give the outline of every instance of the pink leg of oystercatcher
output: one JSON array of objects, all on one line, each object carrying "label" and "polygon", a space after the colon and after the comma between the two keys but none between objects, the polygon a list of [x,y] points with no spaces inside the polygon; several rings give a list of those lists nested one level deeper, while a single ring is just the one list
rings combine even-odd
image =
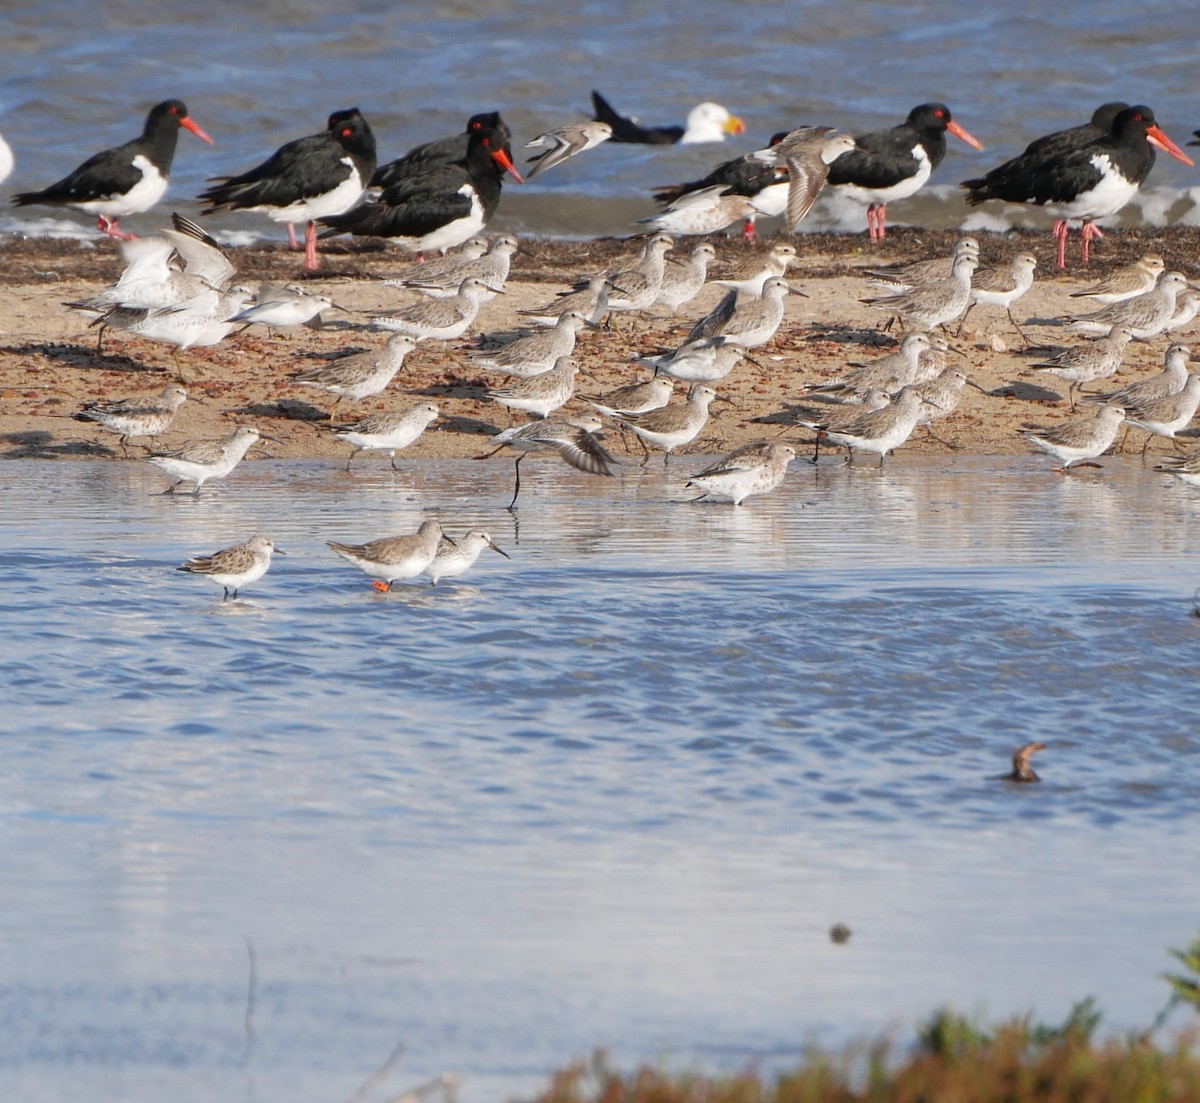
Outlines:
[{"label": "pink leg of oystercatcher", "polygon": [[885,223],[886,219],[886,204],[872,204],[868,206],[867,215],[870,242],[875,242],[884,240],[886,233]]},{"label": "pink leg of oystercatcher", "polygon": [[1056,260],[1058,269],[1066,268],[1065,256],[1067,237],[1070,229],[1066,220],[1060,219],[1055,221],[1052,233],[1057,242]]},{"label": "pink leg of oystercatcher", "polygon": [[126,232],[119,229],[119,218],[110,219],[103,215],[99,215],[97,219],[97,226],[99,230],[111,238],[126,241],[137,240],[137,235]]},{"label": "pink leg of oystercatcher", "polygon": [[305,237],[305,270],[310,271],[316,271],[319,267],[319,262],[317,254],[317,240],[316,225],[314,221],[308,221]]},{"label": "pink leg of oystercatcher", "polygon": [[299,250],[300,246],[295,230],[294,224],[288,222],[287,227],[289,244],[289,248],[294,251]]},{"label": "pink leg of oystercatcher", "polygon": [[1087,265],[1089,262],[1089,253],[1090,241],[1094,238],[1101,238],[1104,236],[1101,230],[1091,221],[1084,221],[1081,232],[1082,244],[1082,252],[1081,256],[1082,264]]}]

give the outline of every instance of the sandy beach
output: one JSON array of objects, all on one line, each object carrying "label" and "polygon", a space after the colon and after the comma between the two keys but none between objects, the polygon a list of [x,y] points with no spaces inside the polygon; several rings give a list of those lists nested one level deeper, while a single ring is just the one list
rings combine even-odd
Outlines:
[{"label": "sandy beach", "polygon": [[[0,457],[22,459],[121,457],[114,435],[71,418],[87,401],[155,393],[176,377],[171,347],[109,331],[100,350],[89,317],[63,304],[93,295],[116,279],[123,266],[118,247],[109,241],[10,240],[0,250],[0,270],[7,289],[0,306]],[[382,346],[388,334],[369,329],[368,310],[401,306],[417,297],[378,283],[411,261],[403,254],[374,245],[334,242],[325,250],[322,271],[305,277],[300,257],[280,244],[232,249],[240,283],[300,281],[327,294],[346,311],[327,311],[325,327],[274,332],[256,326],[213,347],[180,354],[190,399],[158,445],[168,447],[227,433],[236,425],[251,424],[275,439],[269,453],[278,457],[347,457],[349,449],[328,431],[334,397],[290,381],[290,376],[342,351]],[[980,235],[984,263],[1003,266],[1016,252],[1033,252],[1040,262],[1033,288],[1013,309],[1029,341],[1024,342],[1000,309],[977,307],[952,344],[959,354],[951,358],[983,391],[967,389],[957,413],[938,425],[939,442],[918,432],[898,453],[945,452],[949,446],[976,454],[1019,454],[1029,449],[1016,431],[1023,423],[1049,424],[1070,416],[1066,383],[1029,367],[1043,355],[1036,347],[1083,340],[1049,323],[1080,306],[1069,294],[1145,252],[1156,252],[1194,281],[1200,234],[1194,227],[1110,233],[1096,247],[1088,269],[1078,267],[1076,241],[1068,255],[1075,265],[1058,274],[1049,233]],[[769,435],[800,442],[813,439],[810,431],[787,427],[804,385],[839,376],[851,362],[864,362],[894,347],[885,312],[859,301],[870,292],[859,272],[865,267],[947,254],[957,234],[897,228],[882,245],[869,246],[864,235],[805,234],[793,237],[801,258],[788,274],[791,285],[806,297],[789,296],[784,324],[774,340],[717,386],[731,401],[685,451],[711,455]],[[504,339],[520,330],[518,310],[548,299],[572,278],[602,271],[635,248],[632,242],[608,238],[589,241],[523,240],[505,294],[484,305],[476,324],[461,341],[422,343],[386,392],[357,403],[342,401],[333,420],[344,421],[433,400],[444,418],[404,454],[424,458],[477,456],[486,450],[487,437],[510,424],[508,411],[483,397],[485,388],[506,381],[475,366],[465,354],[481,342]],[[664,313],[581,335],[576,354],[588,375],[580,378],[577,391],[592,395],[650,375],[631,358],[675,347],[690,324],[717,302],[724,289],[710,285],[674,319]],[[1195,324],[1182,332],[1131,346],[1125,366],[1105,387],[1157,372],[1169,340],[1187,340]],[[709,276],[773,239],[752,246],[732,235],[713,239],[718,254]],[[590,409],[577,394],[564,412]],[[619,437],[611,432],[609,442],[620,456]]]}]

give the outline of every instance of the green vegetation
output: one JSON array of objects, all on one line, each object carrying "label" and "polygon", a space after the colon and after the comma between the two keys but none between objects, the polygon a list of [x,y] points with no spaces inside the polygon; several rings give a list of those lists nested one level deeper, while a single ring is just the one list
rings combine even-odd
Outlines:
[{"label": "green vegetation", "polygon": [[1200,1059],[1193,1036],[1186,1034],[1167,1044],[1150,1039],[1174,1007],[1189,1005],[1200,1013],[1200,936],[1184,950],[1169,951],[1186,968],[1186,974],[1163,974],[1171,989],[1170,1000],[1148,1031],[1122,1038],[1097,1040],[1100,1013],[1090,998],[1076,1005],[1060,1026],[1036,1023],[1025,1017],[991,1027],[948,1011],[940,1011],[919,1027],[914,1048],[905,1054],[886,1042],[851,1047],[836,1055],[813,1050],[797,1068],[768,1076],[753,1071],[715,1078],[691,1073],[671,1074],[647,1067],[625,1075],[613,1069],[603,1054],[560,1072],[535,1103],[1197,1103],[1200,1099]]},{"label": "green vegetation", "polygon": [[1172,990],[1170,999],[1157,1021],[1156,1025],[1162,1021],[1171,1010],[1180,1005],[1190,1005],[1195,1011],[1200,1012],[1200,937],[1196,937],[1185,950],[1169,950],[1170,954],[1185,966],[1188,975],[1170,974],[1163,974],[1163,978],[1167,981]]}]

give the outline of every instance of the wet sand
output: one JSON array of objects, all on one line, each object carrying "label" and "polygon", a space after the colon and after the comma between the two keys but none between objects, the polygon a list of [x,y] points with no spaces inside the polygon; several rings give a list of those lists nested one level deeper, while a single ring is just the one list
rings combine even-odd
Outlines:
[{"label": "wet sand", "polygon": [[[346,457],[350,452],[327,429],[335,423],[433,400],[444,417],[405,453],[426,458],[475,456],[487,451],[489,436],[510,424],[508,411],[482,396],[508,378],[475,368],[466,351],[520,330],[517,310],[547,300],[572,277],[596,273],[635,249],[631,242],[607,238],[588,241],[524,240],[504,295],[483,306],[475,327],[459,342],[422,342],[384,393],[354,404],[346,399],[334,410],[334,396],[291,382],[288,377],[339,351],[379,347],[389,334],[370,330],[366,310],[399,307],[417,297],[377,283],[411,262],[404,254],[374,244],[328,243],[321,272],[306,276],[299,255],[278,244],[231,249],[240,282],[301,282],[326,293],[351,313],[328,311],[324,328],[268,332],[257,326],[214,347],[180,353],[190,398],[158,445],[166,448],[227,433],[239,424],[252,424],[276,440],[269,450],[276,457]],[[0,245],[0,275],[7,290],[0,305],[0,457],[30,459],[121,457],[115,436],[96,425],[71,420],[86,401],[155,393],[176,377],[171,347],[109,331],[100,352],[87,316],[63,305],[93,295],[116,279],[124,265],[114,243],[13,239]],[[788,280],[807,297],[789,296],[784,324],[775,339],[717,386],[734,404],[721,404],[701,436],[683,451],[710,455],[765,436],[811,442],[812,432],[787,425],[804,385],[832,377],[893,347],[885,312],[858,301],[870,292],[858,272],[862,267],[946,254],[958,233],[896,229],[882,245],[871,247],[863,235],[805,234],[793,238],[801,255]],[[962,353],[950,359],[987,393],[966,389],[958,412],[935,427],[940,441],[918,432],[897,454],[959,450],[982,455],[1028,452],[1016,429],[1025,423],[1047,424],[1071,416],[1065,381],[1029,369],[1043,354],[1025,344],[1001,310],[977,307],[953,345]],[[1090,267],[1078,267],[1078,241],[1072,240],[1065,273],[1054,272],[1053,241],[1048,233],[978,234],[986,263],[1002,264],[1017,252],[1034,252],[1039,262],[1034,288],[1013,308],[1031,346],[1073,344],[1082,339],[1043,323],[1080,307],[1069,295],[1118,265],[1151,250],[1196,281],[1200,229],[1172,228],[1167,230],[1110,232],[1094,249]],[[675,347],[690,324],[717,302],[724,289],[709,286],[673,320],[664,314],[619,319],[617,330],[585,331],[575,352],[586,372],[576,390],[592,395],[650,375],[630,358]],[[1196,323],[1182,333],[1131,346],[1124,368],[1103,386],[1116,386],[1159,370],[1168,340],[1188,340]],[[717,261],[709,276],[771,238],[752,246],[730,236],[716,239]],[[580,414],[590,408],[577,396],[563,412]],[[620,454],[619,436],[610,432],[608,442]]]}]

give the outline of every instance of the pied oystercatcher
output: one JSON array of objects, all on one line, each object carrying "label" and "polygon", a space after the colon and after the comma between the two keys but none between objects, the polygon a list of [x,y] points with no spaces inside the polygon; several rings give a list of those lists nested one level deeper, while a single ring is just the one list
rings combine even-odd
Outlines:
[{"label": "pied oystercatcher", "polygon": [[1116,116],[1131,105],[1121,101],[1111,101],[1097,107],[1088,123],[1049,134],[1036,139],[1028,145],[1021,156],[1025,157],[1054,155],[1066,150],[1073,149],[1110,133]]},{"label": "pied oystercatcher", "polygon": [[165,193],[176,148],[179,129],[184,127],[209,144],[213,141],[190,117],[182,100],[173,99],[160,102],[150,110],[141,134],[127,143],[95,154],[64,178],[40,191],[21,193],[12,198],[16,205],[42,204],[74,207],[96,216],[98,228],[110,237],[127,240],[134,236],[119,230],[120,218],[149,210]]},{"label": "pied oystercatcher", "polygon": [[945,134],[947,130],[976,149],[983,149],[982,144],[951,118],[951,112],[945,104],[933,102],[914,106],[904,122],[894,127],[855,136],[856,148],[845,152],[831,163],[827,183],[838,187],[852,199],[867,205],[867,223],[871,242],[881,240],[886,236],[886,207],[888,203],[914,195],[925,183],[946,154]]},{"label": "pied oystercatcher", "polygon": [[370,127],[357,108],[331,113],[326,131],[286,143],[259,166],[237,176],[219,178],[197,198],[210,204],[203,214],[222,209],[265,211],[272,220],[287,222],[291,248],[297,248],[294,223],[306,221],[305,266],[309,271],[318,268],[315,220],[345,212],[357,203],[376,169],[376,142]]},{"label": "pied oystercatcher", "polygon": [[1088,262],[1090,240],[1102,234],[1093,221],[1116,214],[1131,200],[1155,163],[1154,145],[1190,166],[1194,163],[1157,125],[1151,108],[1137,104],[1115,113],[1108,131],[1094,137],[1089,126],[1055,134],[1032,144],[1025,152],[976,179],[963,182],[968,204],[976,205],[990,199],[1042,206],[1056,215],[1053,233],[1057,240],[1057,266],[1063,268],[1069,221],[1082,220],[1082,262]]},{"label": "pied oystercatcher", "polygon": [[399,158],[378,167],[371,180],[372,188],[386,189],[438,166],[461,161],[466,157],[471,135],[486,129],[491,132],[491,139],[495,147],[509,149],[511,141],[511,130],[497,111],[472,115],[464,131],[417,146]]},{"label": "pied oystercatcher", "polygon": [[507,172],[520,183],[524,182],[511,159],[506,125],[485,125],[468,129],[468,149],[463,159],[447,163],[436,162],[422,171],[408,171],[381,192],[378,198],[345,213],[321,219],[328,228],[322,236],[342,233],[398,239],[406,247],[421,254],[434,249],[444,252],[478,233],[494,213],[500,198],[503,173]]}]

